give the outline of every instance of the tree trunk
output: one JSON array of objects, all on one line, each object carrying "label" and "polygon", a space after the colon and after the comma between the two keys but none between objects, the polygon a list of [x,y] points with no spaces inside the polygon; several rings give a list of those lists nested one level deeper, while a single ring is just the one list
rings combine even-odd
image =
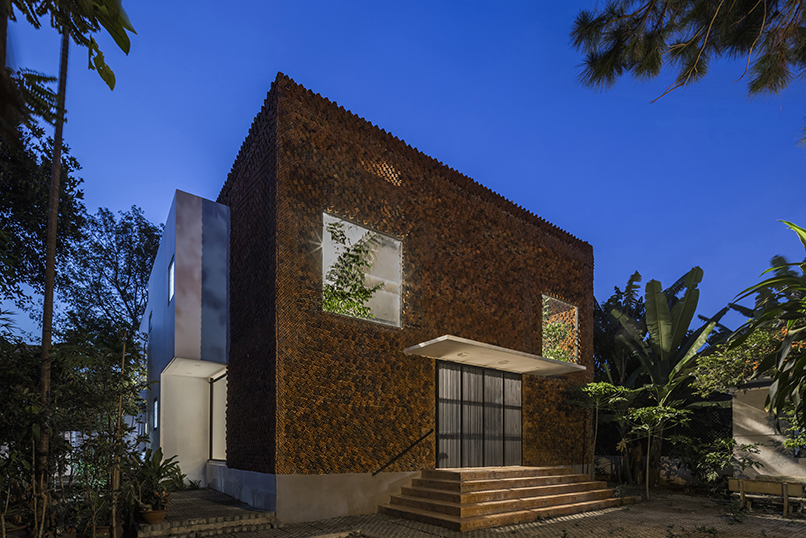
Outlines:
[{"label": "tree trunk", "polygon": [[650,490],[650,458],[649,456],[651,452],[651,442],[652,436],[651,432],[647,438],[647,443],[646,468],[645,484],[646,490],[646,499],[649,500],[650,498],[649,492]]},{"label": "tree trunk", "polygon": [[[61,156],[65,107],[66,83],[70,37],[67,28],[63,28],[61,48],[59,81],[54,142],[52,161],[52,173],[49,197],[44,305],[43,310],[40,380],[40,400],[45,410],[46,422],[40,426],[40,448],[38,462],[39,471],[40,493],[43,497],[43,502],[47,503],[50,479],[48,466],[49,446],[49,435],[48,430],[51,383],[51,355],[53,310],[55,279],[56,245],[59,198],[60,190]],[[41,538],[45,527],[43,521],[38,534]]]}]

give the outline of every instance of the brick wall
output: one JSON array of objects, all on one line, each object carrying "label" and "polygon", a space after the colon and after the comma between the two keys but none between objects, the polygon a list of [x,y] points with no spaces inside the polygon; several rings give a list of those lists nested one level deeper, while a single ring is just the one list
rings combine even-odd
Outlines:
[{"label": "brick wall", "polygon": [[276,302],[276,178],[277,154],[275,142],[276,120],[276,99],[270,93],[253,124],[217,201],[230,207],[230,353],[228,371],[227,423],[227,465],[233,468],[274,474],[275,463],[276,395]]},{"label": "brick wall", "polygon": [[[544,292],[579,306],[580,360],[590,371],[560,380],[524,376],[524,464],[582,462],[582,412],[563,409],[557,391],[563,385],[592,379],[592,250],[590,246],[329,101],[278,75],[263,111],[258,116],[220,198],[232,210],[232,275],[240,283],[231,290],[232,351],[229,370],[257,368],[259,375],[249,379],[230,377],[230,404],[244,398],[227,416],[242,428],[228,438],[228,464],[239,468],[303,474],[367,472],[377,469],[434,426],[435,372],[433,360],[403,354],[405,348],[447,333],[539,355],[541,348],[541,297]],[[322,312],[322,212],[330,213],[403,241],[402,328]],[[436,457],[433,434],[386,470],[399,471],[432,468]],[[276,138],[276,171],[269,150],[254,153],[248,148],[272,146],[272,133]],[[246,411],[266,416],[242,421],[233,415]],[[271,289],[276,281],[276,313],[270,310]],[[245,440],[250,424],[260,441]],[[248,234],[248,239],[234,246],[238,233]],[[273,252],[278,264],[260,258]],[[260,310],[255,319],[249,315],[252,307]],[[276,218],[276,244],[271,223]],[[238,261],[239,252],[252,257]],[[270,184],[276,176],[276,196]]]}]

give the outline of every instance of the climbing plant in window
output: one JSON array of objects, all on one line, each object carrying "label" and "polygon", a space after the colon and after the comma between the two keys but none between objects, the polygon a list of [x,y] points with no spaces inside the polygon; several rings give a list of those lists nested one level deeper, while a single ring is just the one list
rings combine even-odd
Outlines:
[{"label": "climbing plant in window", "polygon": [[370,287],[366,285],[366,274],[372,266],[374,255],[373,249],[379,244],[378,234],[368,231],[353,243],[349,241],[342,221],[326,223],[326,229],[332,242],[336,245],[337,257],[326,273],[323,288],[323,307],[325,311],[366,319],[376,318],[370,307],[365,305],[384,284],[380,283]]},{"label": "climbing plant in window", "polygon": [[552,297],[543,295],[543,338],[542,355],[547,358],[569,362],[577,362],[577,314],[576,307]]}]

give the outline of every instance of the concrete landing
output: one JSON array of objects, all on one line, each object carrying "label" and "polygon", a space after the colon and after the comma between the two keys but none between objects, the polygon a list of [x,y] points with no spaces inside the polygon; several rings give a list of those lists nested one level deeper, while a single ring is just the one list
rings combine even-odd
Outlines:
[{"label": "concrete landing", "polygon": [[166,518],[161,524],[149,525],[139,521],[137,534],[138,538],[202,538],[222,534],[260,531],[281,527],[274,513],[256,509],[220,492],[210,489],[171,492]]}]

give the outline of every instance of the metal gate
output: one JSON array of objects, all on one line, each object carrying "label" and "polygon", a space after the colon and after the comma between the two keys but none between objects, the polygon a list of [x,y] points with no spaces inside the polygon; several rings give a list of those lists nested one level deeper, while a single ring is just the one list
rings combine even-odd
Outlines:
[{"label": "metal gate", "polygon": [[521,375],[442,361],[437,361],[437,468],[508,466],[521,465]]}]

